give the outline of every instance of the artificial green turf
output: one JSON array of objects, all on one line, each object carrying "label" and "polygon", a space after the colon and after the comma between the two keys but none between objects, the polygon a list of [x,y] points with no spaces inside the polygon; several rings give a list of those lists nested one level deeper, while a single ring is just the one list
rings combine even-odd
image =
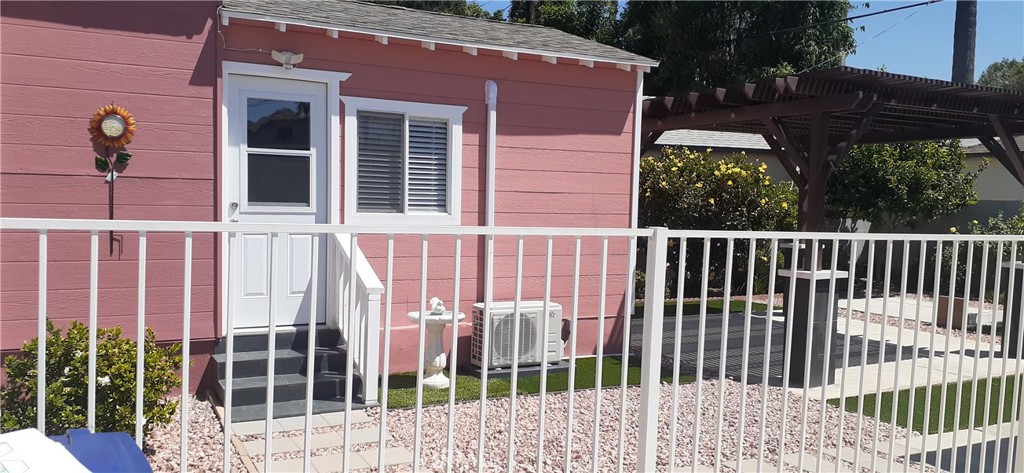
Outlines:
[{"label": "artificial green turf", "polygon": [[[388,409],[414,407],[416,400],[416,373],[397,373],[389,376]],[[575,389],[589,389],[594,388],[596,376],[596,358],[581,358],[577,360],[574,383]],[[456,375],[455,401],[465,401],[478,400],[480,396],[480,379],[474,376]],[[602,386],[608,387],[620,386],[622,367],[621,360],[616,357],[604,357],[602,368]],[[509,397],[511,383],[509,379],[488,378],[487,387],[487,398]],[[548,373],[546,389],[548,393],[567,391],[569,375],[568,371]],[[517,394],[535,394],[540,392],[540,375],[520,376],[517,380]],[[428,389],[423,389],[423,405],[447,404],[449,396],[449,389]],[[638,362],[630,361],[627,371],[627,385],[640,385],[640,371]],[[680,383],[694,382],[695,378],[691,375],[680,375]],[[671,372],[662,372],[662,382],[671,382]]]},{"label": "artificial green turf", "polygon": [[[707,314],[721,314],[724,304],[724,299],[716,298],[707,300]],[[683,301],[683,315],[700,315],[700,301]],[[667,317],[675,316],[677,312],[677,300],[665,301],[664,308],[664,315]],[[730,300],[730,312],[744,312],[746,309],[746,302],[739,300]],[[641,301],[635,304],[635,316],[642,317],[644,312],[644,303]],[[761,311],[767,309],[767,304],[753,302],[751,306],[753,311]]]},{"label": "artificial green turf", "polygon": [[[1014,406],[1012,406],[1015,382],[1014,376],[1006,378],[1008,382],[1004,385],[1003,378],[992,378],[992,387],[989,397],[989,411],[987,417],[984,412],[988,380],[981,379],[975,387],[973,381],[964,381],[961,392],[959,421],[957,425],[960,430],[1013,421]],[[940,412],[943,414],[943,431],[948,432],[954,429],[957,383],[945,384],[946,398],[945,412],[939,410],[943,386],[921,387],[914,389],[914,411],[912,423],[913,431],[922,432],[924,427],[926,396],[931,395],[931,401],[928,425],[928,434],[938,433]],[[845,410],[852,412],[860,412],[864,415],[874,417],[878,395],[865,393],[863,406],[859,409],[857,396],[846,397]],[[910,389],[898,391],[897,418],[895,423],[906,428],[910,396]],[[894,396],[892,391],[881,393],[881,413],[880,418],[883,422],[890,423]],[[1000,396],[1004,396],[1005,402],[1003,418],[999,420],[998,405]],[[974,412],[972,416],[970,406],[972,396],[976,397]],[[838,406],[840,399],[830,399],[827,403]]]}]

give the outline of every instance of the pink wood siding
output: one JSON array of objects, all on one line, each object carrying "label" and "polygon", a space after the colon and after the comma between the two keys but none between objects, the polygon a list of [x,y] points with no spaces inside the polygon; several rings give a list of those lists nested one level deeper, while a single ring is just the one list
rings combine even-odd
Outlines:
[{"label": "pink wood siding", "polygon": [[[115,217],[120,219],[216,221],[216,91],[218,63],[214,29],[217,2],[22,3],[5,1],[0,20],[0,41],[2,45],[0,81],[0,214],[7,217],[74,218],[107,218],[107,187],[102,174],[93,169],[93,156],[103,150],[94,148],[86,128],[95,109],[112,102],[131,110],[138,122],[138,131],[128,149],[135,155],[125,173],[116,181]],[[0,238],[0,350],[14,350],[37,333],[38,243],[36,235],[5,232]],[[152,234],[148,237],[146,321],[163,341],[181,340],[183,283],[183,236]],[[89,301],[89,234],[53,232],[49,237],[48,314],[60,324],[73,319],[87,321]],[[117,235],[114,255],[109,255],[109,234],[100,232],[99,317],[101,327],[121,325],[130,337],[135,333],[137,299],[138,239],[136,234]],[[196,234],[194,241],[192,316],[193,354],[199,355],[192,370],[193,379],[201,375],[216,332],[217,276],[214,237]]]},{"label": "pink wood siding", "polygon": [[[348,72],[353,75],[340,85],[342,95],[467,106],[463,119],[463,225],[484,225],[485,201],[484,151],[486,146],[486,111],[483,86],[488,79],[498,82],[498,111],[496,223],[502,226],[629,227],[632,137],[636,74],[606,67],[590,68],[566,64],[553,65],[534,60],[514,61],[482,51],[478,58],[438,44],[436,52],[394,39],[384,46],[369,38],[342,34],[338,40],[326,36],[323,31],[289,26],[285,34],[268,26],[233,20],[223,31],[229,50],[224,52],[224,60],[271,64],[267,54],[235,51],[239,49],[288,50],[306,55],[300,67]],[[404,314],[420,305],[420,245],[418,237],[396,238],[392,352],[392,370],[414,370],[416,331]],[[583,241],[580,313],[580,353],[592,353],[595,346],[599,294],[600,240],[591,238]],[[428,298],[437,295],[453,306],[454,238],[437,237],[430,239]],[[468,313],[472,304],[483,299],[482,238],[467,238],[463,240],[462,277],[460,309]],[[552,300],[562,304],[566,319],[571,315],[573,239],[561,238],[554,242]],[[621,314],[627,274],[626,239],[610,239],[606,315]],[[515,291],[515,238],[498,238],[495,253],[495,300],[512,300]],[[545,240],[535,237],[525,241],[523,300],[542,300]],[[383,237],[365,236],[359,242],[381,278],[385,278],[386,241]],[[605,352],[619,352],[621,319],[609,317],[606,332],[611,343]],[[460,360],[468,360],[470,318],[460,326]]]},{"label": "pink wood siding", "polygon": [[[0,214],[6,217],[107,218],[107,186],[92,166],[94,150],[85,127],[97,107],[113,102],[134,112],[140,129],[129,148],[136,156],[117,183],[115,217],[125,219],[212,221],[219,219],[219,64],[220,60],[272,64],[268,55],[238,49],[288,50],[306,54],[302,68],[351,72],[351,78],[340,85],[344,95],[466,106],[463,142],[463,225],[484,224],[485,81],[494,79],[499,85],[496,206],[498,226],[629,227],[630,218],[631,158],[635,74],[603,66],[553,65],[534,60],[513,61],[485,51],[476,57],[440,45],[434,52],[395,39],[387,46],[351,34],[332,39],[321,31],[291,27],[284,32],[234,19],[217,40],[216,3],[5,3],[0,21],[0,93]],[[0,350],[13,350],[36,334],[37,236],[4,232],[0,249]],[[163,341],[181,339],[183,236],[152,234],[148,245],[147,320]],[[56,320],[85,319],[88,313],[89,236],[81,233],[53,233],[49,245],[49,315]],[[138,244],[136,235],[119,235],[114,256],[108,254],[108,234],[100,233],[100,317],[102,326],[122,325],[128,333],[134,333]],[[415,365],[415,329],[404,316],[419,305],[419,238],[401,236],[396,243],[393,370],[409,370]],[[217,241],[210,235],[196,235],[194,244],[192,339],[212,341],[218,332],[220,271]],[[599,302],[600,238],[583,239],[580,292],[580,353],[593,353]],[[624,237],[609,240],[607,315],[608,352],[617,352],[628,261]],[[438,237],[430,240],[428,297],[438,295],[453,305],[454,238]],[[465,238],[463,248],[460,310],[483,298],[482,238]],[[571,315],[573,239],[557,238],[554,247],[552,300],[562,304],[566,319]],[[515,238],[496,239],[495,300],[512,300],[515,286]],[[543,298],[544,238],[527,238],[524,261],[524,301]],[[381,278],[385,278],[385,238],[370,235],[359,240]],[[470,319],[460,327],[462,361],[468,357]]]}]

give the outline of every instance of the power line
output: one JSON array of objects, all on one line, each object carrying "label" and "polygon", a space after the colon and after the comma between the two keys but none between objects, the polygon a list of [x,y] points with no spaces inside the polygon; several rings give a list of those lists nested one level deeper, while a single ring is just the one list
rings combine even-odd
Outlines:
[{"label": "power line", "polygon": [[723,41],[723,43],[729,43],[741,40],[768,36],[793,31],[812,28],[819,26],[842,22],[851,22],[855,20],[917,7],[929,5],[935,3],[941,2],[943,0],[927,0],[921,2],[869,13],[862,14],[839,19],[830,20],[776,30],[768,32],[736,37]]},{"label": "power line", "polygon": [[905,22],[918,13],[918,11],[914,11],[899,21],[893,24],[887,28],[877,33],[869,39],[857,44],[853,47],[842,52],[837,55],[805,69],[799,73],[807,72],[820,66],[825,63],[835,59],[841,56],[855,51],[860,47],[870,42]]}]

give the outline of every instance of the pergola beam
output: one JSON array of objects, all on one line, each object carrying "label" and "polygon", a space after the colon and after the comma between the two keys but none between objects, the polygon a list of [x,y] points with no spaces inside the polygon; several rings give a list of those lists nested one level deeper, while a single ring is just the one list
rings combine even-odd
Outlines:
[{"label": "pergola beam", "polygon": [[647,133],[643,138],[641,144],[641,149],[640,151],[641,155],[652,149],[655,145],[657,140],[661,137],[664,132],[662,131],[654,131],[656,132]]},{"label": "pergola beam", "polygon": [[838,144],[833,152],[836,166],[845,159],[853,145],[857,144],[865,132],[872,124],[875,119],[885,107],[885,104],[880,102],[874,102],[859,120],[854,125],[843,141]]},{"label": "pergola beam", "polygon": [[806,184],[806,179],[800,174],[800,170],[772,133],[764,131],[761,135],[777,157],[780,163],[786,170],[793,182],[799,187],[804,187]]},{"label": "pergola beam", "polygon": [[[711,110],[703,112],[696,112],[686,115],[677,115],[661,118],[648,118],[643,120],[642,128],[647,131],[660,131],[684,128],[696,128],[705,126],[747,122],[752,121],[756,122],[768,118],[804,115],[815,113],[842,112],[854,112],[863,111],[865,107],[864,94],[860,92],[850,92],[845,94],[755,105],[732,108]],[[703,94],[690,94],[691,103],[702,101]],[[713,97],[708,97],[713,101]]]},{"label": "pergola beam", "polygon": [[1009,172],[1020,182],[1024,185],[1024,156],[1012,135],[1008,132],[1006,127],[1000,117],[995,115],[989,115],[990,119],[995,130],[1000,138],[1002,147],[1006,160],[1004,164]]},{"label": "pergola beam", "polygon": [[1011,156],[1011,151],[1005,148],[1001,143],[996,141],[993,137],[978,137],[979,140],[1007,170],[1019,183],[1024,184],[1024,167],[1019,159]]},{"label": "pergola beam", "polygon": [[[784,152],[778,155],[778,159],[788,161],[787,172],[790,167],[798,171],[802,170],[806,172],[808,165],[806,158],[790,131],[785,125],[781,118],[768,118],[763,120],[764,125],[768,129],[768,133],[774,137],[776,144],[781,146]],[[793,176],[794,172],[789,172]]]}]

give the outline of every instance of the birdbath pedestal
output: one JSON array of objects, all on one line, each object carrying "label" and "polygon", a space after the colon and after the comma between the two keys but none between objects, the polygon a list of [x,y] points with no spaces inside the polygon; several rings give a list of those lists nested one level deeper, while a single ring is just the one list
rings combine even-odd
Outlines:
[{"label": "birdbath pedestal", "polygon": [[449,386],[449,378],[443,373],[447,363],[447,357],[444,351],[443,340],[444,329],[446,325],[465,319],[465,313],[458,313],[456,321],[452,311],[444,311],[440,313],[415,311],[407,313],[408,318],[418,324],[422,315],[426,328],[426,338],[424,350],[423,386],[430,388],[445,388]]}]

